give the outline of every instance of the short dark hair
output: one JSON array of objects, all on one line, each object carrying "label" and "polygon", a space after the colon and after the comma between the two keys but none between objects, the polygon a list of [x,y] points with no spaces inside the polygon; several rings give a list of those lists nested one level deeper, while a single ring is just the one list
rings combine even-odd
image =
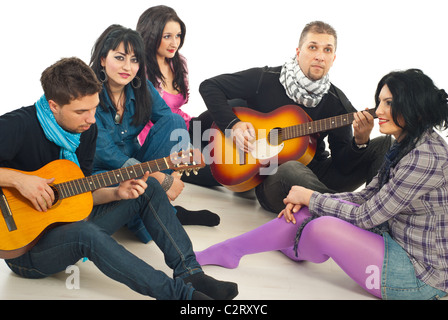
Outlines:
[{"label": "short dark hair", "polygon": [[330,25],[327,23],[320,21],[314,21],[307,24],[302,31],[299,42],[299,48],[301,47],[308,33],[326,34],[331,35],[334,37],[335,41],[335,50],[337,47],[337,33],[335,29]]},{"label": "short dark hair", "polygon": [[44,70],[40,79],[43,90],[47,100],[52,100],[61,106],[69,104],[71,101],[100,92],[102,88],[102,86],[92,69],[80,59],[75,57],[64,58]]}]

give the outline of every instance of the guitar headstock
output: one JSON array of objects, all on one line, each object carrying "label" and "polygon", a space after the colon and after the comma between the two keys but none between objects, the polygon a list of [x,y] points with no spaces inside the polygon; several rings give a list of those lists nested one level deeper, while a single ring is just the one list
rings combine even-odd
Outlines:
[{"label": "guitar headstock", "polygon": [[169,168],[182,174],[185,172],[186,175],[189,176],[191,172],[197,175],[199,169],[205,167],[205,163],[202,154],[199,149],[189,149],[191,150],[181,151],[171,155],[169,159],[170,164]]}]

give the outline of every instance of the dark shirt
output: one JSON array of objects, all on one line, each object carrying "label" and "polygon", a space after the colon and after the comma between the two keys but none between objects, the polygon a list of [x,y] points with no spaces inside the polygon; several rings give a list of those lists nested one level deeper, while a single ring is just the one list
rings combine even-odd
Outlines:
[{"label": "dark shirt", "polygon": [[[217,125],[223,132],[233,126],[238,120],[229,105],[228,100],[237,99],[242,99],[246,101],[248,107],[260,112],[267,113],[285,105],[296,105],[301,108],[314,120],[318,120],[357,111],[339,89],[332,84],[329,93],[325,95],[319,104],[313,108],[307,108],[296,103],[287,96],[284,88],[279,79],[281,67],[266,68],[254,68],[231,74],[224,74],[204,81],[200,86],[200,92],[208,109]],[[353,147],[353,133],[350,125],[333,130],[319,133],[317,137],[317,148],[314,160],[318,161],[328,158],[329,154],[324,139],[328,138],[329,147],[331,151],[331,156],[336,166],[344,172],[347,167],[347,163],[360,157],[364,150],[358,150]]]},{"label": "dark shirt", "polygon": [[[18,109],[0,116],[0,167],[12,168],[23,171],[35,171],[52,161],[59,159],[60,147],[47,139],[37,117],[35,105]],[[95,144],[97,133],[97,129],[96,125],[92,125],[90,129],[82,133],[79,148],[75,151],[81,168],[85,176],[91,175],[95,149]]]}]

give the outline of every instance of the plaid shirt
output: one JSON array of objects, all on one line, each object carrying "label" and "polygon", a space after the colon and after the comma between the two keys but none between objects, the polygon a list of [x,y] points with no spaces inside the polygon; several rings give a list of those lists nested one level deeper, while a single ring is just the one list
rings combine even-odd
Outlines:
[{"label": "plaid shirt", "polygon": [[[407,252],[416,271],[416,276],[424,282],[448,293],[448,145],[440,135],[432,131],[426,133],[420,140],[415,148],[404,157],[400,161],[395,167],[391,169],[389,181],[377,192],[378,180],[376,176],[363,191],[342,193],[333,195],[314,192],[311,198],[310,207],[311,212],[321,216],[330,215],[338,217],[364,229],[369,229],[388,221],[390,235]],[[360,204],[358,207],[338,201],[336,198]]]}]

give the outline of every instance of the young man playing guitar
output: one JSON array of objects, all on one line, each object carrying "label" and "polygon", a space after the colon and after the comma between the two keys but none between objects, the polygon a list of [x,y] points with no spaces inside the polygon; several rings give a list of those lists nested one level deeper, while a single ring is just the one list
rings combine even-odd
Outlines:
[{"label": "young man playing guitar", "polygon": [[[42,278],[60,272],[85,257],[92,261],[104,274],[140,293],[159,299],[230,299],[237,295],[236,283],[218,281],[205,275],[196,260],[190,240],[175,215],[165,192],[154,178],[148,178],[150,172],[142,170],[140,179],[125,179],[117,186],[94,190],[83,208],[82,203],[75,205],[86,212],[84,217],[74,222],[45,226],[41,234],[21,252],[22,248],[13,248],[3,254],[9,267],[19,275],[29,278]],[[19,212],[15,212],[14,199],[5,200],[11,192],[29,206],[30,221],[38,216],[44,217],[63,207],[64,201],[52,185],[58,175],[69,174],[70,169],[61,168],[61,172],[51,172],[45,176],[39,176],[36,172],[59,159],[68,159],[85,177],[91,174],[97,134],[95,112],[99,102],[98,94],[102,88],[92,70],[80,59],[68,58],[59,61],[45,70],[41,78],[44,95],[35,105],[19,109],[0,116],[0,197],[1,201],[0,232],[5,233],[4,239],[25,229],[24,236],[32,231],[33,226],[26,226],[19,218]],[[153,268],[118,244],[111,235],[137,214],[141,216],[145,225],[164,254],[167,265],[173,269],[173,279]]]},{"label": "young man playing guitar", "polygon": [[[200,92],[215,124],[222,132],[229,131],[236,147],[247,154],[254,149],[253,140],[258,129],[250,120],[244,120],[231,108],[229,100],[237,99],[244,100],[248,108],[265,114],[277,111],[283,106],[288,106],[293,109],[301,108],[312,121],[321,120],[353,113],[353,121],[344,126],[330,130],[323,129],[317,136],[312,136],[304,140],[316,154],[303,163],[294,158],[279,164],[276,173],[265,176],[255,189],[257,197],[263,208],[278,213],[285,207],[283,201],[293,185],[300,185],[321,192],[338,192],[354,190],[374,177],[383,159],[385,153],[390,147],[390,139],[381,137],[370,141],[369,137],[374,125],[372,113],[364,111],[357,112],[342,92],[330,82],[328,73],[336,57],[337,39],[336,31],[329,25],[323,22],[317,21],[308,24],[303,30],[295,57],[282,66],[274,67],[254,68],[232,74],[224,74],[204,81],[200,87]],[[325,138],[327,137],[331,154],[326,150]],[[272,122],[272,127],[280,127],[284,124]],[[211,164],[215,178],[219,181],[216,171]],[[312,138],[316,140],[312,143],[308,143]],[[295,141],[297,145],[303,142]]]}]

